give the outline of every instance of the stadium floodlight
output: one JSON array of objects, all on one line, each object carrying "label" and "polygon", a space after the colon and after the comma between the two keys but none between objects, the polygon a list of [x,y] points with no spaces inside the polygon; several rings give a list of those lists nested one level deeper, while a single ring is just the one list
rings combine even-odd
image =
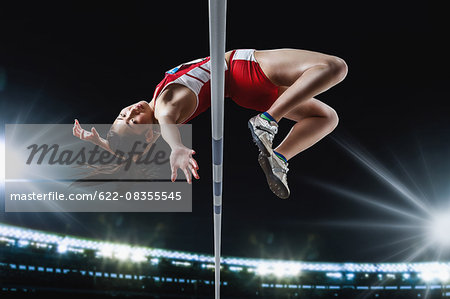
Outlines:
[{"label": "stadium floodlight", "polygon": [[326,273],[326,276],[330,278],[338,279],[342,279],[342,273],[338,272],[330,272]]},{"label": "stadium floodlight", "polygon": [[347,280],[353,280],[355,276],[355,274],[353,273],[348,273],[345,275]]},{"label": "stadium floodlight", "polygon": [[450,269],[447,265],[440,263],[430,263],[427,267],[423,267],[422,271],[419,272],[418,276],[425,282],[436,282],[434,281],[443,282],[448,282],[450,279]]},{"label": "stadium floodlight", "polygon": [[261,264],[255,269],[255,273],[258,275],[263,276],[267,275],[271,273],[271,271],[270,267],[266,264]]},{"label": "stadium floodlight", "polygon": [[112,258],[113,256],[113,246],[111,245],[103,245],[105,246],[101,246],[100,250],[98,252],[99,256],[107,258]]},{"label": "stadium floodlight", "polygon": [[131,252],[130,257],[131,261],[138,263],[147,261],[147,255],[145,250],[138,248],[131,250]]},{"label": "stadium floodlight", "polygon": [[432,242],[441,246],[449,248],[450,246],[450,212],[449,210],[435,213],[432,218],[431,224],[429,228],[430,237],[432,238]]},{"label": "stadium floodlight", "polygon": [[128,246],[115,246],[114,249],[114,254],[113,252],[114,257],[120,260],[128,260],[130,257],[131,252],[131,248]]},{"label": "stadium floodlight", "polygon": [[286,268],[285,266],[284,276],[298,276],[300,273],[302,269],[302,267],[297,263],[290,263]]},{"label": "stadium floodlight", "polygon": [[438,274],[438,279],[442,282],[448,282],[450,278],[450,273],[447,271],[440,271]]},{"label": "stadium floodlight", "polygon": [[287,277],[298,276],[302,268],[301,267],[298,263],[272,262],[265,262],[267,263],[262,263],[255,269],[255,273],[260,276],[263,276],[274,275],[281,278],[282,277]]},{"label": "stadium floodlight", "polygon": [[282,277],[289,276],[290,271],[289,267],[286,267],[282,265],[275,265],[273,268],[273,274],[278,277],[280,278]]},{"label": "stadium floodlight", "polygon": [[235,272],[239,272],[243,271],[243,268],[242,267],[230,266],[229,269],[230,271]]},{"label": "stadium floodlight", "polygon": [[57,248],[58,253],[63,254],[67,252],[68,248],[66,244],[60,244]]},{"label": "stadium floodlight", "polygon": [[434,280],[435,278],[435,276],[433,272],[431,271],[424,271],[420,273],[419,276],[424,282],[430,282]]},{"label": "stadium floodlight", "polygon": [[188,267],[192,266],[192,263],[188,262],[178,261],[172,261],[171,263],[176,266],[179,266]]},{"label": "stadium floodlight", "polygon": [[19,240],[18,242],[18,246],[21,247],[25,247],[29,245],[31,243],[27,240]]}]

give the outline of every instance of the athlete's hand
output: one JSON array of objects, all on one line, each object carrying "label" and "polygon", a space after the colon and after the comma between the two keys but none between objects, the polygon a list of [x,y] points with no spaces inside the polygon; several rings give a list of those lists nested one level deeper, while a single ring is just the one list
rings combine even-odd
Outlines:
[{"label": "athlete's hand", "polygon": [[94,127],[91,128],[91,131],[87,131],[82,128],[81,127],[77,119],[76,118],[74,123],[73,130],[73,135],[83,140],[89,141],[95,144],[100,145],[101,143],[101,138],[98,133]]},{"label": "athlete's hand", "polygon": [[197,171],[199,168],[196,160],[191,156],[195,154],[195,151],[183,146],[184,147],[179,147],[172,150],[170,157],[171,170],[172,172],[171,179],[173,183],[177,177],[177,171],[179,167],[184,173],[186,177],[188,183],[191,184],[192,182],[192,174],[196,179],[200,179]]}]

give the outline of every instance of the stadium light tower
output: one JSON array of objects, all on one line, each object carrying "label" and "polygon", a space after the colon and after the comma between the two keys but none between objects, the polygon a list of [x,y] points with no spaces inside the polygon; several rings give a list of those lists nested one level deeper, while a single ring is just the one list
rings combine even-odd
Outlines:
[{"label": "stadium light tower", "polygon": [[226,0],[209,0],[209,28],[211,73],[211,116],[212,128],[213,188],[213,210],[214,232],[215,277],[215,298],[220,299],[220,258],[221,236],[222,195],[222,186],[223,144],[224,118],[225,60],[225,40],[226,18]]}]

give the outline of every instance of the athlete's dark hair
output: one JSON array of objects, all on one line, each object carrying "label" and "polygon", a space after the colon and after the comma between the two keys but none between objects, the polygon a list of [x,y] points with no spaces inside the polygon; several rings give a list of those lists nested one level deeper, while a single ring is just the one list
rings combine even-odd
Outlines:
[{"label": "athlete's dark hair", "polygon": [[[136,163],[144,153],[145,149],[149,150],[148,146],[150,146],[146,139],[145,133],[141,134],[124,133],[122,134],[118,133],[111,127],[107,134],[106,139],[108,141],[110,149],[114,152],[117,158],[113,160],[115,162],[104,165],[94,165],[86,163],[80,166],[91,170],[87,172],[87,176],[72,183],[71,186],[82,187],[92,186],[102,184],[104,180],[118,179],[123,180],[130,179],[134,180],[141,179],[152,179],[156,178],[154,166],[150,165],[146,165],[143,163]],[[142,153],[130,156],[130,152],[133,150]],[[152,142],[153,147],[155,138]]]},{"label": "athlete's dark hair", "polygon": [[145,134],[120,134],[115,131],[111,128],[108,132],[106,138],[109,144],[110,149],[114,152],[129,153],[132,149],[134,145],[137,148],[143,149],[147,144],[148,146],[146,139]]}]

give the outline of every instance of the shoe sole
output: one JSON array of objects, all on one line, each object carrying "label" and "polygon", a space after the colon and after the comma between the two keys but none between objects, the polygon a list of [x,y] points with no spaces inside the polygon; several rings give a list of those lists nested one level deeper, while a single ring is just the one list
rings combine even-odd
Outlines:
[{"label": "shoe sole", "polygon": [[277,196],[282,199],[285,199],[289,197],[289,191],[283,183],[272,171],[272,169],[269,161],[267,156],[260,154],[258,157],[258,161],[264,173],[265,173],[267,182],[271,191]]},{"label": "shoe sole", "polygon": [[254,131],[253,126],[249,120],[248,122],[248,128],[249,128],[254,142],[262,153],[267,157],[271,156],[271,154],[267,149],[265,146],[258,137]]}]

